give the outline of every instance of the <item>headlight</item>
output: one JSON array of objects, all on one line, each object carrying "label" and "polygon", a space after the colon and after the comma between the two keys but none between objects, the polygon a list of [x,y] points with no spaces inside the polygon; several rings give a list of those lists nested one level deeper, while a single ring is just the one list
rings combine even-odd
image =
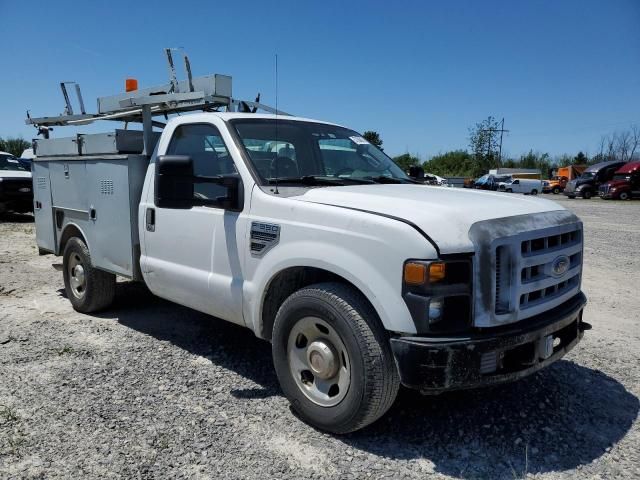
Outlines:
[{"label": "headlight", "polygon": [[403,298],[412,316],[418,333],[447,333],[464,330],[470,326],[471,320],[471,277],[472,265],[470,256],[453,260],[437,261],[410,260],[405,263],[403,271]]}]

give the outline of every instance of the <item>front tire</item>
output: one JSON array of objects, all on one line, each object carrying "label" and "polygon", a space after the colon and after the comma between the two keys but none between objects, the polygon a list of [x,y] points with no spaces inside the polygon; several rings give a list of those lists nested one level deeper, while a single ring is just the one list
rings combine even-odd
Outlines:
[{"label": "front tire", "polygon": [[531,195],[537,195],[538,193],[539,192],[535,189],[534,188],[531,192]]},{"label": "front tire", "polygon": [[588,200],[589,199],[592,197],[592,193],[591,190],[585,190],[582,192],[582,196],[583,198]]},{"label": "front tire", "polygon": [[620,200],[626,200],[630,199],[630,195],[629,192],[623,191],[625,192],[620,192],[619,197]]},{"label": "front tire", "polygon": [[553,194],[559,194],[561,192],[560,188],[556,187],[554,187],[552,191]]},{"label": "front tire", "polygon": [[513,193],[513,190],[510,188],[505,190],[507,191],[505,192],[509,193]]},{"label": "front tire", "polygon": [[282,390],[291,403],[293,408],[305,422],[325,431],[342,434],[357,430],[377,420],[392,406],[398,392],[399,378],[390,347],[388,337],[375,311],[362,295],[352,287],[337,283],[320,283],[301,289],[286,299],[277,313],[272,340],[273,361]]},{"label": "front tire", "polygon": [[66,295],[75,310],[84,313],[94,312],[108,307],[112,302],[115,295],[115,275],[95,268],[92,264],[89,250],[83,240],[73,236],[66,244],[63,256],[63,271]]}]

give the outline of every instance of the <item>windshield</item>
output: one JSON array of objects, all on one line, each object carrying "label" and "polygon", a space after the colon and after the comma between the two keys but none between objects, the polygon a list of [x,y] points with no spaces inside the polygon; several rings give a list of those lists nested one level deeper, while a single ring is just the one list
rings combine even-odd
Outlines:
[{"label": "windshield", "polygon": [[27,169],[22,166],[16,158],[11,156],[5,155],[0,155],[0,170],[19,171],[27,171]]},{"label": "windshield", "polygon": [[578,178],[583,179],[591,179],[595,177],[596,173],[594,172],[585,172]]},{"label": "windshield", "polygon": [[630,174],[616,174],[613,176],[613,180],[629,180],[630,178]]},{"label": "windshield", "polygon": [[229,122],[234,126],[255,169],[264,183],[273,183],[276,178],[281,182],[309,184],[305,180],[311,179],[326,181],[328,185],[337,185],[359,183],[381,183],[388,182],[399,183],[412,182],[402,170],[386,155],[355,132],[342,127],[316,123],[278,119],[277,126],[275,119],[236,119]]}]

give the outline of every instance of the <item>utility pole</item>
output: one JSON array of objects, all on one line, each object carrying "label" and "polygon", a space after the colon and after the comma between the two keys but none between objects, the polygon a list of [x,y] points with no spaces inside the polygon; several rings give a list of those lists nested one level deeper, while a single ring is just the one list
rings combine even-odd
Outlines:
[{"label": "utility pole", "polygon": [[[483,131],[489,133],[488,142],[488,148],[487,155],[490,156],[491,154],[491,149],[492,143],[493,133],[500,133],[499,153],[498,162],[498,167],[500,167],[502,160],[502,150],[503,134],[510,131],[504,129],[504,119],[503,117],[500,123],[500,128],[492,128],[484,129]],[[493,117],[488,117],[488,124],[491,125],[491,118]]]}]

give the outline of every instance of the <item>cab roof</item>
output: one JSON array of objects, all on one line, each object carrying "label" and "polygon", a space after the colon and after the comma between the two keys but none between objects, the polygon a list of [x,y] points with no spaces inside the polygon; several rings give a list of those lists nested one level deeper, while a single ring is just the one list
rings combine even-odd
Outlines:
[{"label": "cab roof", "polygon": [[604,162],[601,162],[590,166],[584,171],[587,172],[597,172],[602,169],[608,167],[618,164],[622,165],[625,162],[615,161],[608,161]]},{"label": "cab roof", "polygon": [[318,123],[346,128],[341,125],[330,122],[302,117],[287,115],[281,115],[258,113],[225,112],[208,112],[203,115],[215,115],[226,121],[237,119],[277,119],[283,121],[297,121]]},{"label": "cab roof", "polygon": [[629,162],[624,165],[615,172],[617,174],[628,174],[632,173],[637,170],[640,169],[640,161],[636,161],[632,162]]}]

